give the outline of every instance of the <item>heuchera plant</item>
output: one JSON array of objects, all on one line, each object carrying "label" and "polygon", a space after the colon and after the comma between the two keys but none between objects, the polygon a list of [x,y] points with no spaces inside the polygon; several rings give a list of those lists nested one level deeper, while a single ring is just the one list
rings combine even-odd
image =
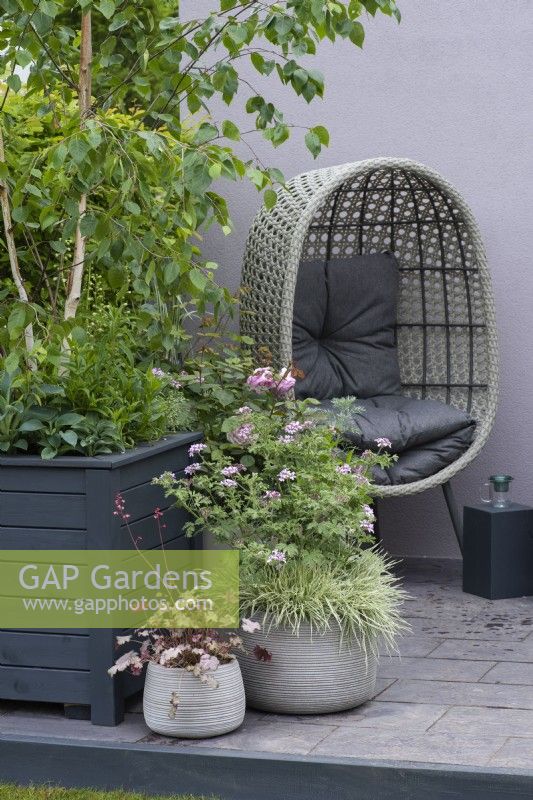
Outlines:
[{"label": "heuchera plant", "polygon": [[[180,668],[189,672],[211,688],[218,688],[218,683],[213,674],[222,665],[231,663],[235,659],[237,651],[244,651],[242,640],[235,632],[223,633],[214,629],[175,629],[171,630],[149,629],[138,629],[132,635],[117,636],[116,641],[118,648],[130,643],[137,647],[122,654],[108,671],[112,677],[127,670],[136,675],[141,675],[144,665],[151,662],[169,668]],[[242,629],[248,632],[253,632],[259,629],[259,624],[251,620],[242,619]]]}]

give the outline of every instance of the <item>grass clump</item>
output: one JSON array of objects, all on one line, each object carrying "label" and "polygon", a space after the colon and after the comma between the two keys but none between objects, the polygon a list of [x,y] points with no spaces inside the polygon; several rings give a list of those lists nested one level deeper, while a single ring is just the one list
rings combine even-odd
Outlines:
[{"label": "grass clump", "polygon": [[277,571],[267,566],[261,570],[257,566],[241,575],[241,602],[244,616],[262,616],[266,628],[273,625],[290,627],[296,635],[302,623],[306,622],[319,633],[338,625],[343,637],[356,639],[362,646],[375,650],[380,636],[388,647],[393,647],[395,637],[408,626],[400,617],[400,608],[407,594],[398,587],[398,581],[392,572],[393,561],[374,549],[367,549],[336,562],[328,562],[319,565],[302,561],[290,561]]},{"label": "grass clump", "polygon": [[203,798],[190,795],[175,795],[165,798],[136,793],[131,793],[123,790],[103,791],[92,789],[70,789],[52,786],[36,786],[25,787],[3,784],[0,788],[0,800],[216,800],[216,798]]}]

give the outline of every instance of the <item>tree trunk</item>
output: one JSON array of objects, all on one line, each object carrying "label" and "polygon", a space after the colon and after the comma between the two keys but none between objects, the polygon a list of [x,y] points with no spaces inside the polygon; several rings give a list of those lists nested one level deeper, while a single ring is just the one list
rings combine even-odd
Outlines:
[{"label": "tree trunk", "polygon": [[[9,195],[7,183],[0,180],[0,201],[4,226],[5,237],[12,276],[18,293],[19,299],[25,303],[29,302],[27,293],[21,275],[18,259],[12,224]],[[34,343],[33,327],[30,323],[25,329],[25,341],[28,354],[33,349]],[[1,128],[0,130],[0,163],[5,163],[5,157],[3,135]],[[29,366],[33,366],[32,362],[28,361]]]},{"label": "tree trunk", "polygon": [[[87,194],[82,194],[79,201],[79,214],[75,237],[75,242],[73,260],[68,280],[64,316],[65,321],[75,316],[81,295],[85,262],[86,240],[81,231],[81,222],[87,210]],[[78,93],[78,102],[80,114],[80,123],[82,130],[91,111],[91,79],[92,45],[91,12],[88,11],[82,15],[80,53],[80,69]]]}]

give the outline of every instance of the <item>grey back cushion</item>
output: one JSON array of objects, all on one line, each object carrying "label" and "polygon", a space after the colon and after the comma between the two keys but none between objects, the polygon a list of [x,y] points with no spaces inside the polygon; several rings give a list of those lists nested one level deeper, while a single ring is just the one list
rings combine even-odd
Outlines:
[{"label": "grey back cushion", "polygon": [[293,362],[303,376],[297,381],[296,394],[298,398],[312,397],[322,400],[350,395],[361,398],[400,393],[400,378],[395,333],[399,276],[397,259],[390,253],[354,255],[347,259],[332,259],[326,262],[317,260],[300,263],[295,294],[293,321]]}]

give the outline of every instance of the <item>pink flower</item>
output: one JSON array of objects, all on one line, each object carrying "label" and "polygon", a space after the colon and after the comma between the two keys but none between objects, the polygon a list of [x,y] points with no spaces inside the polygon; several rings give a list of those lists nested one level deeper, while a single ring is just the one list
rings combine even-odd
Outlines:
[{"label": "pink flower", "polygon": [[129,668],[135,674],[139,674],[142,670],[142,663],[140,658],[136,651],[132,650],[122,655],[108,671],[108,674],[113,677],[119,672],[123,672]]},{"label": "pink flower", "polygon": [[275,388],[276,383],[271,369],[267,367],[257,368],[247,379],[246,383],[251,390],[257,393],[265,392]]},{"label": "pink flower", "polygon": [[361,527],[366,531],[370,533],[374,533],[374,527],[373,523],[369,520],[365,520],[361,523]]},{"label": "pink flower", "polygon": [[241,624],[242,630],[248,633],[253,633],[261,629],[261,625],[257,622],[246,618],[242,618]]},{"label": "pink flower", "polygon": [[193,457],[197,455],[201,452],[207,449],[207,444],[199,442],[201,443],[195,443],[190,446],[188,452],[189,457]]},{"label": "pink flower", "polygon": [[296,379],[289,373],[284,375],[276,384],[275,389],[276,394],[282,396],[289,393],[294,387],[296,383]]},{"label": "pink flower", "polygon": [[233,475],[237,475],[246,468],[240,464],[238,465],[230,465],[222,468],[221,472],[224,477],[229,477]]},{"label": "pink flower", "polygon": [[267,490],[262,496],[262,500],[268,502],[277,500],[281,499],[281,494],[279,491],[273,490]]},{"label": "pink flower", "polygon": [[283,435],[278,437],[278,442],[285,444],[291,444],[295,442],[294,436],[288,435]]},{"label": "pink flower", "polygon": [[383,437],[379,437],[375,439],[375,443],[377,444],[379,448],[390,448],[392,445],[391,441],[387,438]]},{"label": "pink flower", "polygon": [[205,653],[201,655],[199,664],[200,666],[200,670],[203,672],[215,671],[218,667],[220,663],[219,659],[215,656]]},{"label": "pink flower", "polygon": [[373,510],[371,506],[365,504],[364,506],[363,504],[363,510],[368,519],[372,521],[375,519],[375,515]]},{"label": "pink flower", "polygon": [[280,472],[277,477],[280,482],[293,481],[296,479],[296,473],[284,467]]},{"label": "pink flower", "polygon": [[176,380],[175,379],[171,379],[170,384],[173,388],[177,389],[181,389],[183,385]]},{"label": "pink flower", "polygon": [[184,468],[184,471],[186,475],[192,475],[201,470],[202,466],[199,462],[193,462],[192,464],[188,465]]},{"label": "pink flower", "polygon": [[267,558],[267,563],[272,563],[274,562],[279,564],[286,563],[286,556],[284,552],[276,549],[274,549]]},{"label": "pink flower", "polygon": [[349,464],[343,463],[345,464],[340,465],[336,467],[336,472],[340,474],[351,474],[352,470]]},{"label": "pink flower", "polygon": [[284,430],[287,435],[293,436],[301,431],[306,430],[304,424],[298,421],[292,421],[285,426]]},{"label": "pink flower", "polygon": [[161,368],[154,367],[151,371],[152,373],[155,377],[163,378],[167,375],[166,374]]},{"label": "pink flower", "polygon": [[118,492],[115,496],[114,503],[115,508],[114,513],[113,511],[114,516],[119,516],[125,523],[130,519],[130,514],[126,513],[125,508],[125,502],[122,495]]},{"label": "pink flower", "polygon": [[221,479],[220,484],[221,486],[229,488],[234,488],[238,485],[236,481],[232,479],[228,478],[226,478],[222,480]]},{"label": "pink flower", "polygon": [[254,426],[250,423],[245,423],[227,434],[227,438],[231,443],[243,446],[251,443],[253,438]]},{"label": "pink flower", "polygon": [[245,415],[253,413],[251,408],[248,406],[244,406],[237,409],[236,414],[241,415]]},{"label": "pink flower", "polygon": [[122,636],[117,636],[116,639],[117,646],[121,646],[131,641],[132,636],[130,635],[126,635]]}]

